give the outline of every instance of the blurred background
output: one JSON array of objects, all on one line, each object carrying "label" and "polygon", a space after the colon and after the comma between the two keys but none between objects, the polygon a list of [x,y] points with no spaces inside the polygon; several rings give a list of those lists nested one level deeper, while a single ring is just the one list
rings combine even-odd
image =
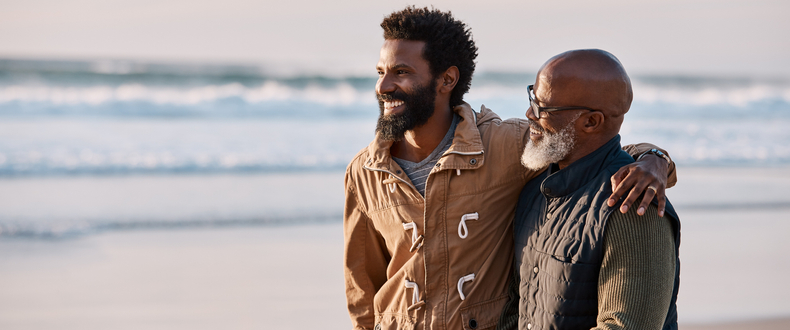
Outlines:
[{"label": "blurred background", "polygon": [[0,0],[0,329],[137,329],[298,328],[307,320],[320,319],[322,328],[348,329],[342,278],[342,240],[343,170],[352,157],[372,140],[378,109],[374,96],[375,68],[382,39],[379,24],[387,14],[411,4],[448,10],[471,27],[480,54],[468,101],[476,109],[483,103],[504,118],[523,117],[527,107],[526,86],[534,82],[536,70],[551,56],[570,49],[601,48],[616,54],[631,75],[636,97],[621,132],[624,144],[648,141],[667,149],[679,168],[679,185],[667,192],[683,219],[682,282],[679,304],[681,325],[687,329],[733,324],[750,328],[788,328],[790,321],[789,283],[790,173],[790,4],[786,1],[516,1],[449,1],[419,2],[322,1],[48,0]]}]

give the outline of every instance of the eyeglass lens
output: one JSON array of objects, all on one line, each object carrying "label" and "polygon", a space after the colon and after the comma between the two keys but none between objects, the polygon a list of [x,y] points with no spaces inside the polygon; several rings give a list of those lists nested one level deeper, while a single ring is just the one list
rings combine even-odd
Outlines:
[{"label": "eyeglass lens", "polygon": [[535,100],[534,89],[535,88],[532,85],[528,86],[528,94],[530,103],[533,113],[536,118],[540,118],[540,112],[539,107]]}]

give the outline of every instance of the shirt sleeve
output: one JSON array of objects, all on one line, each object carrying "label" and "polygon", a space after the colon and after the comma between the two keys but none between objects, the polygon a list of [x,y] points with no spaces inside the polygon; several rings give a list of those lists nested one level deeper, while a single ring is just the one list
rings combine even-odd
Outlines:
[{"label": "shirt sleeve", "polygon": [[359,204],[354,185],[349,182],[349,176],[347,172],[346,179],[346,185],[344,219],[344,269],[345,287],[348,309],[354,330],[374,329],[375,316],[373,302],[374,296],[386,281],[386,269],[390,258],[387,252],[383,237],[375,229],[371,221]]},{"label": "shirt sleeve", "polygon": [[[665,150],[655,145],[648,143],[638,143],[624,146],[623,149],[625,151],[635,159],[640,155],[645,152],[654,148],[659,150],[666,155],[669,156],[669,153]],[[667,188],[671,188],[677,183],[677,179],[676,166],[673,159],[669,165],[668,169]]]},{"label": "shirt sleeve", "polygon": [[671,222],[669,218],[658,217],[656,207],[651,204],[644,216],[639,217],[633,209],[625,214],[613,212],[608,222],[604,238],[604,256],[599,274],[598,289],[598,309],[597,326],[593,329],[661,329],[665,320],[671,300],[674,286],[676,261],[675,246]]}]

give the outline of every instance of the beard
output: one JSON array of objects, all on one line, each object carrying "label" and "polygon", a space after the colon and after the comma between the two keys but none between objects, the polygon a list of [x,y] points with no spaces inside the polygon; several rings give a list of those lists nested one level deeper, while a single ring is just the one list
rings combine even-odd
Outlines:
[{"label": "beard", "polygon": [[578,116],[571,121],[557,133],[551,133],[534,122],[530,120],[528,125],[533,129],[542,133],[542,137],[539,141],[535,142],[530,138],[526,145],[523,153],[521,157],[521,163],[528,169],[536,171],[544,168],[553,163],[556,163],[566,158],[574,148],[576,142],[577,136],[573,126],[575,120],[580,117]]},{"label": "beard", "polygon": [[[398,91],[388,94],[376,94],[380,108],[380,115],[377,122],[376,131],[379,135],[381,139],[388,141],[399,141],[403,140],[406,132],[415,128],[423,125],[430,119],[434,112],[436,93],[436,81],[431,78],[431,83],[427,86],[417,85],[412,93],[406,93],[402,91]],[[403,112],[398,114],[384,115],[384,101],[399,100],[404,101],[404,108]]]}]

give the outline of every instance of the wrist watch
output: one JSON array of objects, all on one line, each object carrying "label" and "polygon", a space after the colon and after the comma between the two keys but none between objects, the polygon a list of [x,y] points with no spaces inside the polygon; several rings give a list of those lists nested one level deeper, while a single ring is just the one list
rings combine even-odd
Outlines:
[{"label": "wrist watch", "polygon": [[641,160],[645,155],[649,154],[653,154],[666,160],[668,164],[671,164],[671,160],[669,156],[659,150],[654,148],[646,151],[640,154],[636,160],[637,161]]}]

